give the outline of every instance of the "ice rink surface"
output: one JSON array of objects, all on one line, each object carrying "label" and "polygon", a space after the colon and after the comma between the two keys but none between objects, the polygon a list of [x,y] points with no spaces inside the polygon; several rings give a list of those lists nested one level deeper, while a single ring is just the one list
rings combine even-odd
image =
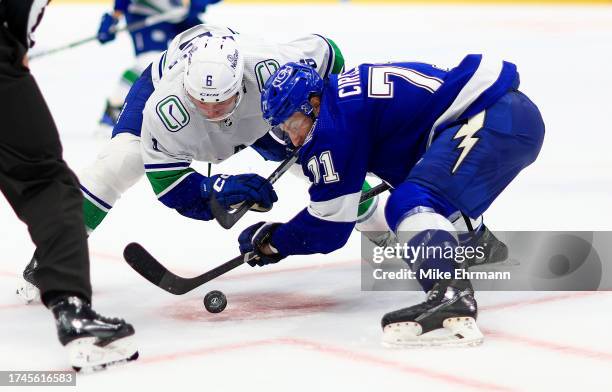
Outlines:
[{"label": "ice rink surface", "polygon": [[[137,362],[105,372],[78,378],[78,390],[95,391],[153,390],[254,391],[538,391],[612,391],[611,292],[479,292],[479,324],[487,339],[480,348],[391,350],[381,347],[380,317],[386,312],[421,301],[424,295],[417,292],[360,292],[359,236],[353,235],[346,248],[326,256],[294,257],[257,271],[245,265],[219,280],[183,296],[173,296],[147,283],[125,264],[120,255],[127,242],[139,241],[176,273],[193,277],[237,255],[237,234],[248,225],[262,219],[284,221],[307,204],[306,185],[288,175],[278,182],[279,202],[269,215],[250,214],[229,232],[211,222],[190,221],[161,205],[143,180],[125,195],[90,239],[95,309],[104,314],[122,316],[135,325],[141,356]],[[548,129],[540,158],[514,181],[486,213],[487,225],[495,230],[612,230],[612,113],[609,93],[612,89],[612,7],[359,6],[350,4],[309,6],[250,6],[222,4],[210,7],[205,20],[247,33],[263,33],[280,42],[305,33],[321,33],[334,39],[342,49],[349,67],[366,61],[417,60],[453,66],[467,53],[488,53],[518,63],[523,90],[541,108]],[[94,159],[99,146],[92,136],[107,95],[132,59],[129,37],[123,35],[103,48],[95,42],[32,62],[32,69],[49,103],[61,133],[67,161],[78,172]],[[65,354],[56,340],[52,316],[42,306],[23,306],[14,295],[15,279],[34,251],[25,226],[17,220],[4,199],[0,199],[0,282],[0,370],[67,369]],[[38,34],[39,49],[47,49],[95,34],[103,5],[51,5]],[[212,170],[217,173],[270,172],[275,168],[247,150]],[[213,316],[204,310],[201,299],[209,289],[224,290],[230,302],[225,312]]]}]

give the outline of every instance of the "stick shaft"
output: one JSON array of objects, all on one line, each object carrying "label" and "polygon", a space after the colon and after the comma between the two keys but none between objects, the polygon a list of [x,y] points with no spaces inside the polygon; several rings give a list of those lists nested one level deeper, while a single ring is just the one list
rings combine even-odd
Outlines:
[{"label": "stick shaft", "polygon": [[[135,243],[131,243],[124,249],[124,257],[126,261],[136,272],[155,285],[170,293],[177,295],[181,295],[193,290],[221,276],[238,267],[256,256],[254,252],[239,255],[228,261],[194,278],[184,278],[172,273],[139,244]],[[391,187],[383,183],[363,193],[360,201],[363,202],[385,191]]]},{"label": "stick shaft", "polygon": [[[119,28],[111,29],[112,34],[124,31],[129,31],[129,32],[137,30],[156,24],[184,16],[187,12],[187,8],[178,8],[167,12],[150,16],[141,21],[132,23]],[[97,40],[97,34],[92,36],[67,44],[51,49],[32,53],[29,57],[29,59],[34,59],[46,56],[55,53],[80,46],[86,43]]]},{"label": "stick shaft", "polygon": [[[228,229],[234,226],[250,209],[254,204],[254,202],[244,203],[238,208],[232,212],[225,210],[216,199],[214,192],[210,199],[210,205],[212,213],[219,225],[225,229]],[[299,157],[300,147],[293,151],[292,155],[280,164],[279,166],[267,179],[272,185],[296,162]]]}]

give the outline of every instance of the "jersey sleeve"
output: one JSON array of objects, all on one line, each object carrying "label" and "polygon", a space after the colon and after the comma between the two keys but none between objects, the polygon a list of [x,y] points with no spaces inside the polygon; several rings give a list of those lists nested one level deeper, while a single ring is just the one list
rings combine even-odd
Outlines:
[{"label": "jersey sleeve", "polygon": [[331,126],[315,129],[312,138],[303,145],[300,157],[303,171],[313,185],[309,188],[310,204],[290,221],[280,226],[273,235],[272,244],[284,256],[299,254],[328,253],[342,247],[348,239],[357,219],[361,191],[366,175],[366,152],[367,141],[362,138],[353,138],[340,128]]},{"label": "jersey sleeve", "polygon": [[310,36],[301,37],[287,44],[300,52],[302,57],[299,59],[287,59],[287,61],[298,61],[315,68],[320,75],[325,78],[332,74],[338,74],[344,69],[344,58],[338,46],[330,39],[318,34],[308,35]]},{"label": "jersey sleeve", "polygon": [[169,141],[156,136],[152,131],[161,125],[155,115],[145,108],[141,138],[141,149],[146,176],[158,200],[168,207],[174,209],[182,215],[199,220],[211,220],[213,217],[208,204],[208,200],[202,196],[201,186],[206,177],[190,167],[192,159],[189,155],[178,155],[170,153],[165,145]]}]

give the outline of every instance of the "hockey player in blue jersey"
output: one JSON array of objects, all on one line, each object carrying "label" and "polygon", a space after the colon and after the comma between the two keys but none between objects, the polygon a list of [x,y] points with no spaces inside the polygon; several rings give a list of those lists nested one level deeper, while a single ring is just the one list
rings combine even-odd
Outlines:
[{"label": "hockey player in blue jersey", "polygon": [[[227,27],[202,24],[179,34],[168,47],[143,73],[131,89],[111,138],[92,164],[79,172],[80,185],[84,195],[83,212],[87,233],[91,234],[107,216],[121,196],[145,175],[159,201],[184,216],[200,220],[213,219],[208,203],[212,194],[226,208],[245,202],[253,202],[255,210],[268,210],[277,199],[274,189],[263,177],[250,173],[227,176],[219,173],[206,176],[190,168],[192,160],[216,164],[231,157],[250,145],[265,159],[281,161],[292,153],[291,143],[282,131],[274,129],[261,117],[260,91],[268,77],[286,61],[302,61],[314,67],[324,78],[343,69],[344,61],[341,51],[332,40],[316,34],[311,34],[281,43],[262,37],[238,33]],[[17,290],[20,297],[29,303],[38,298],[35,276],[38,256],[36,252],[25,269]],[[359,204],[358,214],[366,221],[376,207],[376,199]]]},{"label": "hockey player in blue jersey", "polygon": [[[304,173],[311,179],[310,205],[285,224],[260,222],[244,230],[239,238],[241,252],[256,251],[258,256],[251,265],[275,263],[290,255],[328,253],[345,245],[354,225],[363,180],[367,173],[373,173],[393,187],[385,209],[386,220],[401,244],[457,248],[457,234],[448,217],[459,211],[473,218],[482,214],[520,171],[535,160],[543,143],[544,125],[539,110],[519,89],[519,76],[515,64],[492,60],[480,55],[467,55],[457,67],[447,70],[423,63],[364,64],[324,81],[307,67],[293,63],[285,64],[268,80],[262,93],[262,109],[265,119],[272,125],[280,125],[296,146],[301,146],[300,159]],[[382,320],[383,340],[388,345],[412,346],[431,345],[476,345],[484,339],[476,324],[477,306],[470,280],[457,278],[460,265],[435,256],[410,263],[427,295],[426,302],[385,314]],[[451,279],[436,279],[422,272],[434,271]]]},{"label": "hockey player in blue jersey", "polygon": [[[176,19],[170,19],[145,27],[130,32],[135,56],[135,62],[131,67],[124,71],[118,84],[107,99],[103,115],[100,121],[100,136],[108,136],[116,122],[125,98],[131,87],[145,69],[159,54],[167,49],[170,41],[178,34],[203,22],[198,18],[200,14],[204,13],[208,5],[217,3],[222,0],[190,0],[186,9],[186,14]],[[113,41],[116,35],[113,31],[122,17],[128,25],[141,22],[150,17],[160,15],[169,14],[184,7],[182,0],[115,0],[112,12],[103,13],[97,35],[98,41],[103,44]]]}]

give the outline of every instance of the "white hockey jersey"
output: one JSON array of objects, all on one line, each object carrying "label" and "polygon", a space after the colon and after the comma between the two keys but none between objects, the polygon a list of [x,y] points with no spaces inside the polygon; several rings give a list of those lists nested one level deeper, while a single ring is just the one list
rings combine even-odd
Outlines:
[{"label": "white hockey jersey", "polygon": [[[260,38],[236,33],[230,29],[204,25],[199,25],[177,36],[170,45],[168,50],[152,63],[152,79],[155,90],[148,100],[144,109],[141,139],[143,159],[147,176],[160,200],[183,181],[193,170],[188,168],[192,160],[216,163],[223,161],[246,146],[250,145],[270,131],[270,126],[263,120],[260,107],[260,92],[267,78],[283,64],[290,61],[310,64],[324,78],[333,72],[339,72],[343,65],[343,59],[333,41],[318,35],[310,35],[285,43],[269,42]],[[238,44],[245,61],[244,78],[244,92],[241,102],[230,118],[220,122],[212,122],[205,120],[198,110],[185,95],[183,84],[184,60],[192,42],[206,36],[231,36]]]}]

